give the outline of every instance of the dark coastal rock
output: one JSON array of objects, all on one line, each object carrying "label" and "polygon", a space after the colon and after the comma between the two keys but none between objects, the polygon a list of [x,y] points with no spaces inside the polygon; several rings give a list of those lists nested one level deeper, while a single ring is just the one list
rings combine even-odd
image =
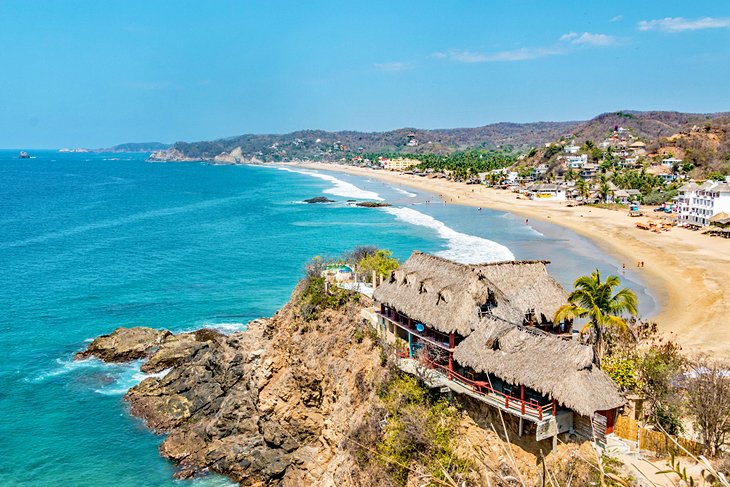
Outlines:
[{"label": "dark coastal rock", "polygon": [[111,334],[98,337],[90,343],[86,350],[75,354],[75,360],[79,360],[94,357],[107,362],[127,362],[147,357],[159,346],[166,337],[171,336],[170,332],[166,330],[161,330],[145,327],[135,327],[131,328],[118,328]]},{"label": "dark coastal rock", "polygon": [[371,208],[389,207],[392,204],[385,202],[378,202],[364,201],[362,202],[358,202],[357,201],[356,206]]},{"label": "dark coastal rock", "polygon": [[192,355],[198,347],[202,346],[202,343],[217,339],[223,335],[219,332],[211,329],[202,329],[192,333],[184,333],[176,335],[171,335],[165,338],[157,349],[141,367],[141,371],[147,373],[157,373],[169,368],[177,364],[183,359]]},{"label": "dark coastal rock", "polygon": [[310,204],[317,203],[330,203],[335,202],[335,201],[323,196],[318,196],[320,197],[315,197],[307,199],[303,201]]},{"label": "dark coastal rock", "polygon": [[[190,478],[207,471],[221,473],[244,485],[341,485],[352,484],[353,469],[358,469],[354,460],[341,446],[368,411],[377,391],[376,385],[387,372],[381,367],[378,349],[366,340],[359,342],[352,339],[352,330],[360,326],[359,305],[353,302],[338,311],[328,310],[304,328],[296,300],[304,288],[299,286],[291,302],[272,318],[251,321],[245,332],[226,335],[210,330],[157,337],[147,332],[137,355],[149,357],[142,369],[149,372],[171,369],[165,376],[148,378],[128,391],[125,397],[132,414],[141,418],[154,432],[168,434],[160,447],[161,454],[179,465],[175,478]],[[128,335],[125,331],[116,330],[116,337]],[[103,357],[120,357],[114,353],[105,353]]]}]

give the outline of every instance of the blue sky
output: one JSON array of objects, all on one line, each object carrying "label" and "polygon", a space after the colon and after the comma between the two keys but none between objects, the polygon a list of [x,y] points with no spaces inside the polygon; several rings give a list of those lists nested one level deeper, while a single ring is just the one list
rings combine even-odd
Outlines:
[{"label": "blue sky", "polygon": [[0,148],[100,147],[130,141],[203,140],[245,133],[281,133],[303,128],[381,130],[410,126],[425,128],[476,126],[494,122],[586,119],[605,111],[624,109],[705,112],[730,111],[730,2],[722,1],[490,1],[422,0],[414,2],[228,1],[0,0]]}]

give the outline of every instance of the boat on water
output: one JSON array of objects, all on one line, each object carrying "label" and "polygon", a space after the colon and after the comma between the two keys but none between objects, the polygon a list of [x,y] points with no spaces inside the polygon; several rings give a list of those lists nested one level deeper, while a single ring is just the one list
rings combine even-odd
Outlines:
[{"label": "boat on water", "polygon": [[24,151],[20,151],[19,156],[20,159],[26,159],[30,158],[28,152]]}]

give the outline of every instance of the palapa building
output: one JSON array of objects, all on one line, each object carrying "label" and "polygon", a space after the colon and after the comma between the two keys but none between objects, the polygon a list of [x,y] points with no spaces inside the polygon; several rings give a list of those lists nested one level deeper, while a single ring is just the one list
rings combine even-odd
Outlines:
[{"label": "palapa building", "polygon": [[379,331],[398,349],[400,367],[408,372],[427,369],[429,385],[467,395],[519,418],[520,435],[530,422],[535,424],[536,439],[556,438],[559,433],[571,432],[602,441],[612,432],[617,410],[626,403],[615,383],[595,365],[592,348],[573,340],[571,322],[553,323],[556,309],[567,302],[567,293],[546,271],[546,261],[513,261],[473,265],[464,265],[431,255],[416,252],[374,290]]}]

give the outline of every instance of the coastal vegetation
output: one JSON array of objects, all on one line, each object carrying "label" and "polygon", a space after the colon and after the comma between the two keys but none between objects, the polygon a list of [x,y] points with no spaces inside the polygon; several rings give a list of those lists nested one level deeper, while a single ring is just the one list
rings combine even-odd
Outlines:
[{"label": "coastal vegetation", "polygon": [[[477,178],[478,174],[510,166],[516,161],[516,153],[509,148],[495,149],[472,148],[472,149],[457,151],[444,155],[433,153],[419,153],[409,154],[407,158],[420,161],[417,168],[422,171],[429,171],[449,174],[451,178],[457,181],[463,181],[473,178]],[[402,157],[402,154],[394,152],[383,152],[381,153],[365,153],[361,158],[373,161]]]}]

